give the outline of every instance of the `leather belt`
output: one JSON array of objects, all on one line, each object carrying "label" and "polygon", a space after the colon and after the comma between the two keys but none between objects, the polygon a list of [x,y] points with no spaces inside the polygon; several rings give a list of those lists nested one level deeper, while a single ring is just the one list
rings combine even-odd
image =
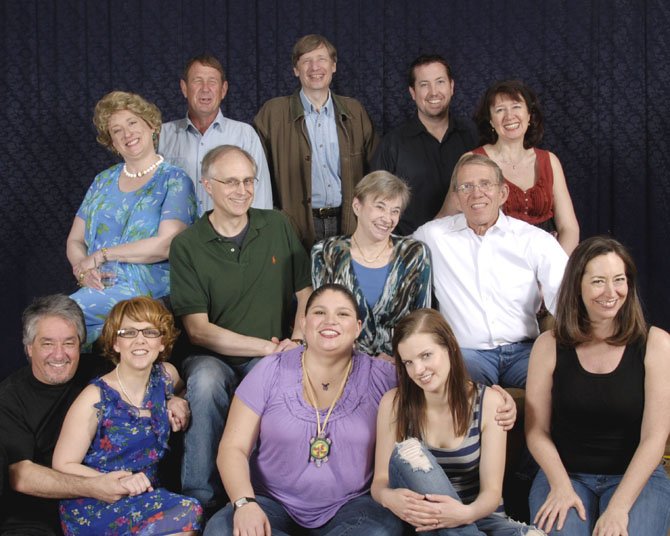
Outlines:
[{"label": "leather belt", "polygon": [[312,208],[313,217],[321,219],[326,219],[340,216],[341,212],[341,207],[325,207],[321,208]]}]

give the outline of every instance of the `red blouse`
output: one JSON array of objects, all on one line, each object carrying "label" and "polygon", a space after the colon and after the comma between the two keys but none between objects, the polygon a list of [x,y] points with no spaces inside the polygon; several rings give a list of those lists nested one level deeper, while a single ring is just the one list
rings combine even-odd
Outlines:
[{"label": "red blouse", "polygon": [[[503,207],[503,212],[507,215],[524,221],[535,226],[553,218],[553,172],[550,159],[550,153],[545,150],[534,148],[536,156],[535,171],[535,182],[533,186],[525,191],[505,178],[509,191],[509,196]],[[483,147],[479,147],[471,151],[474,153],[489,156]]]}]

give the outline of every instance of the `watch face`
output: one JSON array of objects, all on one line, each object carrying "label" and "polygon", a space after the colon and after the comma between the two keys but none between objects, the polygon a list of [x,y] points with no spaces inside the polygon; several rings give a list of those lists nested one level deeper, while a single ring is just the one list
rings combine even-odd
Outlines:
[{"label": "watch face", "polygon": [[248,504],[248,502],[247,498],[244,497],[239,499],[234,503],[236,509],[247,504]]}]

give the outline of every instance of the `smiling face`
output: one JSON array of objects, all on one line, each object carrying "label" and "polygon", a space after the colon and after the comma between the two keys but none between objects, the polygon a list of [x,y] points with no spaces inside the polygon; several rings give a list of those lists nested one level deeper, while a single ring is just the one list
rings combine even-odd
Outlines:
[{"label": "smiling face", "polygon": [[[508,188],[506,184],[500,184],[494,168],[481,164],[466,164],[461,167],[458,173],[456,188],[457,192],[457,200],[470,228],[474,230],[476,234],[483,235],[487,229],[496,223],[499,215],[499,210],[506,200],[508,195]],[[471,185],[472,190],[470,193],[458,190],[461,185]]]},{"label": "smiling face", "polygon": [[447,117],[450,101],[454,92],[454,81],[449,78],[446,67],[442,64],[436,62],[415,67],[414,71],[415,79],[414,86],[409,88],[410,95],[415,102],[417,106],[418,113],[420,118],[442,118]]},{"label": "smiling face", "polygon": [[55,316],[45,316],[38,321],[35,337],[32,342],[26,346],[26,351],[31,364],[32,373],[37,380],[45,384],[56,385],[65,383],[73,377],[77,369],[79,361],[80,343],[75,325],[61,317]]},{"label": "smiling face", "polygon": [[527,104],[520,95],[517,100],[505,94],[497,94],[493,104],[490,108],[491,125],[495,130],[499,137],[510,140],[519,139],[523,139],[528,129],[531,116]]},{"label": "smiling face", "polygon": [[315,49],[300,56],[294,68],[294,75],[299,78],[302,88],[306,91],[314,91],[327,90],[332,82],[332,77],[336,70],[336,63],[331,57],[325,45],[321,45]]},{"label": "smiling face", "polygon": [[[207,172],[207,177],[203,176],[203,183],[206,190],[212,198],[215,212],[218,216],[228,219],[236,219],[246,215],[253,201],[254,195],[254,166],[245,155],[236,150],[224,153],[211,164]],[[229,186],[218,181],[238,180],[235,186]],[[246,179],[253,179],[246,185],[241,183]]]},{"label": "smiling face", "polygon": [[[159,353],[163,351],[165,347],[162,342],[162,337],[152,338],[146,337],[142,332],[138,332],[137,336],[133,338],[125,338],[117,335],[113,348],[119,355],[119,363],[127,367],[139,370],[144,370],[152,365],[158,357]],[[138,321],[124,316],[120,324],[120,329],[128,330],[132,328],[136,329],[155,328],[156,326],[146,321]]]},{"label": "smiling face", "polygon": [[218,113],[222,100],[224,99],[228,89],[228,83],[222,80],[221,72],[213,67],[204,65],[196,61],[190,67],[188,72],[187,81],[181,80],[180,85],[181,90],[188,103],[188,112],[190,116],[200,119],[209,119],[213,120]]},{"label": "smiling face", "polygon": [[589,318],[593,322],[614,319],[626,300],[628,292],[628,284],[623,260],[614,251],[606,254],[595,257],[587,263],[581,283],[581,296]]},{"label": "smiling face", "polygon": [[352,204],[355,215],[357,216],[358,222],[356,230],[364,235],[369,239],[373,241],[383,241],[387,240],[397,225],[402,211],[402,201],[400,197],[396,197],[391,199],[383,199],[380,197],[373,198],[369,197],[362,200],[355,197]]},{"label": "smiling face", "polygon": [[155,152],[152,136],[154,132],[147,122],[129,110],[121,110],[111,115],[109,120],[108,129],[114,149],[127,161],[129,160],[140,159]]},{"label": "smiling face", "polygon": [[311,303],[302,322],[304,335],[309,349],[324,354],[345,354],[350,355],[354,343],[360,334],[361,324],[357,317],[357,311],[354,304],[344,293],[334,290],[326,290],[314,299]]},{"label": "smiling face", "polygon": [[437,343],[432,335],[427,333],[414,333],[398,344],[398,351],[403,365],[410,379],[426,392],[443,392],[446,387],[451,369],[448,350]]}]

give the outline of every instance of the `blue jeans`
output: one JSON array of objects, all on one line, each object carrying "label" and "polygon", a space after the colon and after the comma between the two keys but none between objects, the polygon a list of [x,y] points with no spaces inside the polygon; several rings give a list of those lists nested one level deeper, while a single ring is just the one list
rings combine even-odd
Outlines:
[{"label": "blue jeans", "polygon": [[[557,531],[555,525],[549,534],[559,536],[591,536],[596,521],[605,510],[624,475],[601,475],[581,473],[569,473],[573,488],[584,504],[586,515],[586,522],[580,519],[574,508],[569,509],[562,531]],[[659,466],[655,469],[629,512],[628,532],[629,536],[666,536],[670,527],[670,481],[663,467]],[[533,519],[549,494],[550,488],[546,475],[540,469],[531,488],[529,500],[531,517]]]},{"label": "blue jeans", "polygon": [[[387,510],[374,501],[368,493],[351,500],[344,504],[328,522],[320,527],[310,529],[302,527],[292,519],[280,503],[265,496],[256,496],[257,501],[268,518],[272,531],[273,536],[376,536],[402,536],[403,526],[401,522]],[[204,536],[233,536],[233,510],[232,503],[228,505],[211,518],[206,527]]]},{"label": "blue jeans", "polygon": [[[423,444],[414,439],[410,439],[396,445],[389,463],[389,486],[394,489],[401,488],[409,489],[421,494],[433,494],[446,495],[458,500],[461,500],[449,479],[434,457]],[[508,518],[504,514],[494,512],[472,524],[451,528],[445,528],[423,533],[427,536],[522,536],[534,529],[524,523],[514,521]],[[419,449],[408,455],[404,448],[410,445],[418,445]]]},{"label": "blue jeans", "polygon": [[532,340],[504,345],[491,349],[485,349],[481,350],[468,348],[461,348],[466,367],[473,381],[487,385],[499,384],[504,387],[525,388],[530,352],[533,344]]},{"label": "blue jeans", "polygon": [[241,380],[261,358],[254,358],[241,365],[231,365],[216,357],[209,355],[193,355],[184,360],[183,369],[187,388],[186,397],[191,407],[191,423],[184,436],[184,452],[181,473],[182,490],[185,495],[198,499],[206,510],[224,503],[225,495],[216,465],[216,459],[220,442],[234,391]]}]

